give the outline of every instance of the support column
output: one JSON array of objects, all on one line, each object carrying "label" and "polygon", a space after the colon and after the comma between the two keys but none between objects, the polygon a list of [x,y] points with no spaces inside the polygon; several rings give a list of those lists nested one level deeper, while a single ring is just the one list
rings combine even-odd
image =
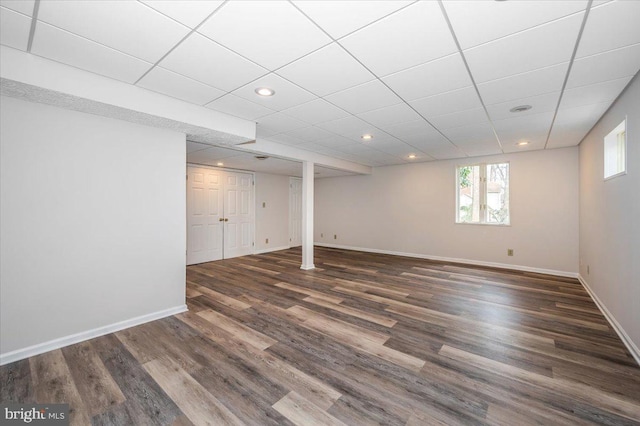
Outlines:
[{"label": "support column", "polygon": [[314,261],[314,162],[305,161],[303,162],[302,197],[302,262],[301,269],[306,270],[310,270],[315,268]]}]

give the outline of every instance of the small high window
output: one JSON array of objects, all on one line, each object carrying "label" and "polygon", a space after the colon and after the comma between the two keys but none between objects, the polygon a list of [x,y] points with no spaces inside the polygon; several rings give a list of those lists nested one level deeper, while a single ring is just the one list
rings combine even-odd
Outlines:
[{"label": "small high window", "polygon": [[460,166],[456,169],[457,206],[456,217],[456,223],[496,224],[505,225],[510,224],[509,203],[509,163],[498,163],[488,164],[482,163],[480,164]]},{"label": "small high window", "polygon": [[607,179],[626,174],[626,118],[604,138],[604,178]]}]

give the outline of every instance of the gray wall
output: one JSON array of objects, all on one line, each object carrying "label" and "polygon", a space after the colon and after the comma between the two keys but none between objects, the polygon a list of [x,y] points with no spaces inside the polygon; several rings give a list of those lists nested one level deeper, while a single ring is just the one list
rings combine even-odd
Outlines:
[{"label": "gray wall", "polygon": [[[505,155],[375,168],[373,175],[316,179],[315,214],[315,242],[320,243],[412,254],[518,266],[559,272],[576,275],[578,266],[578,147],[545,151],[536,151]],[[510,187],[511,226],[455,224],[455,166],[481,161],[510,161]],[[514,248],[514,257],[507,256],[507,248]]]},{"label": "gray wall", "polygon": [[[580,148],[580,274],[609,312],[622,327],[636,347],[640,347],[640,138],[640,81],[637,75],[620,97],[581,143]],[[603,138],[612,130],[627,116],[627,174],[605,181],[603,177],[604,163]]]},{"label": "gray wall", "polygon": [[0,346],[2,354],[161,311],[182,306],[185,302],[185,145],[183,134],[23,101],[1,97],[1,199]]},{"label": "gray wall", "polygon": [[[256,242],[255,252],[261,252],[285,248],[289,248],[289,177],[287,176],[262,173],[256,173],[255,177],[256,183],[255,197],[256,199],[256,234],[255,238]],[[269,243],[266,243],[266,239],[269,239]]]}]

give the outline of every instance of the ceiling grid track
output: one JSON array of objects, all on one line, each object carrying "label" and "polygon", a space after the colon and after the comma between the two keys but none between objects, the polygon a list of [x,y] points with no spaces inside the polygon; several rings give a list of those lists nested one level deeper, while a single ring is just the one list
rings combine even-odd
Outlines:
[{"label": "ceiling grid track", "polygon": [[35,0],[33,10],[29,35],[27,47],[26,52],[31,53],[32,46],[35,34],[36,27],[37,23],[40,4],[40,0]]},{"label": "ceiling grid track", "polygon": [[588,17],[592,6],[593,0],[588,0],[584,16],[578,34],[576,41],[569,63],[568,67],[562,86],[558,100],[547,136],[545,142],[543,149],[547,149],[547,147],[549,140],[560,106],[564,93],[572,68],[579,46],[582,35],[587,22]]},{"label": "ceiling grid track", "polygon": [[445,8],[442,0],[438,0],[439,5],[445,20],[448,26],[452,36],[470,79],[484,111],[501,151],[504,155],[504,149],[496,130],[493,122],[486,106],[483,100],[476,83],[458,39],[456,35]]},{"label": "ceiling grid track", "polygon": [[[335,39],[318,24],[300,9],[294,3],[289,0],[292,5],[302,14],[308,19],[319,29],[335,42],[342,49],[365,69],[373,75],[377,81],[381,83],[403,102],[406,105],[422,118],[422,119],[434,129],[453,146],[460,152],[467,156],[469,156],[464,152],[422,114],[411,105],[376,74],[360,60],[356,57],[337,40]],[[434,160],[438,160],[437,159],[412,145],[406,142],[403,143],[423,153]],[[384,19],[384,18],[416,3],[414,2],[380,19]],[[389,134],[381,129],[377,129],[386,134]],[[359,117],[355,117],[361,120],[367,122]],[[341,39],[346,37],[348,35],[344,35]],[[349,33],[352,34],[358,30]]]},{"label": "ceiling grid track", "polygon": [[225,0],[221,5],[212,12],[201,22],[189,32],[159,59],[143,74],[132,84],[136,85],[166,58],[170,54],[188,38],[200,28],[204,23],[221,9],[229,0]]}]

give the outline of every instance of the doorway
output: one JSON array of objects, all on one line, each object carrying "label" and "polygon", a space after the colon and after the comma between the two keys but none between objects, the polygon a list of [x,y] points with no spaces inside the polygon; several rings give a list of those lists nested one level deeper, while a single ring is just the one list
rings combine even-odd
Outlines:
[{"label": "doorway", "polygon": [[253,174],[198,166],[187,166],[187,265],[200,263],[252,254],[254,246],[254,181]]}]

